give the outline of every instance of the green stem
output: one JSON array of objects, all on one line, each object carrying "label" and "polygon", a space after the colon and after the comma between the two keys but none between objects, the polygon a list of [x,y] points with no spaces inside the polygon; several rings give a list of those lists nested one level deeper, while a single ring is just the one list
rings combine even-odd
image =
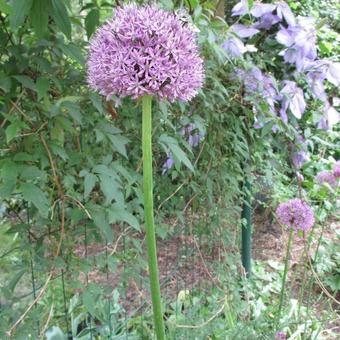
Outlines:
[{"label": "green stem", "polygon": [[243,204],[242,213],[242,220],[245,220],[245,223],[242,224],[242,263],[246,273],[249,277],[251,274],[251,239],[252,229],[251,206],[251,197],[250,193],[251,187],[250,182],[246,179],[244,188],[245,194],[245,199]]},{"label": "green stem", "polygon": [[155,326],[155,330],[158,340],[165,340],[165,335],[161,302],[161,298],[157,260],[156,243],[153,210],[153,190],[152,167],[152,110],[151,112],[152,98],[150,95],[145,95],[142,100],[142,109],[143,115],[142,126],[143,124],[142,133],[143,163],[143,177],[144,199],[144,205],[146,229],[146,238],[148,257],[151,293]]},{"label": "green stem", "polygon": [[294,231],[291,228],[289,235],[289,236],[286,255],[285,259],[284,270],[282,281],[281,291],[280,296],[279,306],[276,319],[276,329],[278,329],[279,324],[281,316],[281,313],[284,301],[284,297],[285,285],[287,276],[291,247],[292,240]]}]

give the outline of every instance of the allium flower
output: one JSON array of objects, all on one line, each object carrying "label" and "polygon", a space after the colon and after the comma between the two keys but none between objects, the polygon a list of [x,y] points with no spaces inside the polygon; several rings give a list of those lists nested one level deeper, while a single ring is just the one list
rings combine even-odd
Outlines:
[{"label": "allium flower", "polygon": [[333,169],[333,174],[335,178],[339,179],[340,177],[340,161],[337,161],[334,166]]},{"label": "allium flower", "polygon": [[189,100],[195,96],[202,85],[204,77],[203,61],[199,56],[195,33],[191,25],[174,13],[162,10],[153,5],[140,7],[131,4],[116,9],[114,17],[101,27],[91,41],[88,62],[88,82],[91,87],[108,98],[114,95],[121,97],[130,96],[137,99],[145,94],[158,95],[161,99],[166,98],[172,101],[177,99],[185,101]]},{"label": "allium flower", "polygon": [[278,332],[277,332],[275,336],[275,340],[286,340],[286,334],[284,332],[280,331]]},{"label": "allium flower", "polygon": [[336,189],[337,185],[338,185],[338,181],[334,173],[330,171],[324,170],[320,172],[319,172],[316,177],[317,182],[322,185],[327,183],[331,188]]},{"label": "allium flower", "polygon": [[279,222],[287,227],[296,231],[302,230],[303,231],[307,231],[313,226],[314,222],[314,216],[313,212],[309,206],[306,202],[300,199],[292,199],[288,201],[280,204],[279,205],[276,211],[276,214]]}]

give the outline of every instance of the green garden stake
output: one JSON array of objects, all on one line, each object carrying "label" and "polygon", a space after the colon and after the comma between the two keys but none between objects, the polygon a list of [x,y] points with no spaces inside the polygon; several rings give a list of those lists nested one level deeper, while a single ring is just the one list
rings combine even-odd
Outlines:
[{"label": "green garden stake", "polygon": [[243,221],[242,226],[242,264],[248,277],[251,275],[251,253],[252,231],[252,227],[251,204],[251,184],[247,179],[244,186],[245,190],[245,197],[241,216]]}]

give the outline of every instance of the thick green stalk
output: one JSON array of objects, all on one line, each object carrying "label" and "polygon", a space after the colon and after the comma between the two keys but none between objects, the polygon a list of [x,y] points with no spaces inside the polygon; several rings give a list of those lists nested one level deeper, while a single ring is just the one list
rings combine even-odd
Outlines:
[{"label": "thick green stalk", "polygon": [[287,276],[289,260],[291,250],[291,246],[294,230],[291,228],[290,230],[288,242],[286,255],[285,259],[284,270],[282,281],[281,291],[280,296],[279,306],[276,319],[276,328],[278,328],[281,316],[281,312],[283,305],[284,299],[285,285]]},{"label": "thick green stalk", "polygon": [[152,156],[152,110],[151,112],[152,97],[148,95],[145,95],[142,100],[142,110],[143,114],[142,125],[143,125],[142,132],[143,164],[143,177],[144,199],[145,224],[146,226],[146,238],[148,257],[151,293],[155,326],[155,330],[158,340],[165,340],[165,335],[161,302],[161,298],[157,260],[156,243],[153,210],[153,201]]},{"label": "thick green stalk", "polygon": [[251,187],[250,182],[246,179],[244,188],[245,194],[245,198],[242,211],[242,220],[245,220],[245,223],[242,224],[242,263],[246,273],[249,277],[251,274],[251,247],[252,229],[251,206],[251,197],[250,193]]}]

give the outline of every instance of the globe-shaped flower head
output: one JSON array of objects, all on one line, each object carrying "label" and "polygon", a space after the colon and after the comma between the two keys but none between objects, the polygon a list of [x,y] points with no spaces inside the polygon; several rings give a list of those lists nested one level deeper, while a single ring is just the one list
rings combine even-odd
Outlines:
[{"label": "globe-shaped flower head", "polygon": [[153,5],[140,7],[130,4],[116,9],[114,17],[101,27],[94,36],[90,44],[90,50],[87,64],[88,68],[88,83],[92,88],[108,98],[114,95],[118,97],[130,96],[135,99],[147,94],[156,95],[161,99],[166,98],[170,101],[179,100],[188,101],[196,95],[203,82],[204,76],[203,61],[199,55],[195,31],[190,23],[173,12],[167,12]]},{"label": "globe-shaped flower head", "polygon": [[298,231],[307,231],[313,226],[314,222],[314,215],[312,210],[306,202],[300,199],[292,199],[288,201],[280,204],[279,205],[276,211],[276,214],[279,222],[284,225],[291,229]]}]

